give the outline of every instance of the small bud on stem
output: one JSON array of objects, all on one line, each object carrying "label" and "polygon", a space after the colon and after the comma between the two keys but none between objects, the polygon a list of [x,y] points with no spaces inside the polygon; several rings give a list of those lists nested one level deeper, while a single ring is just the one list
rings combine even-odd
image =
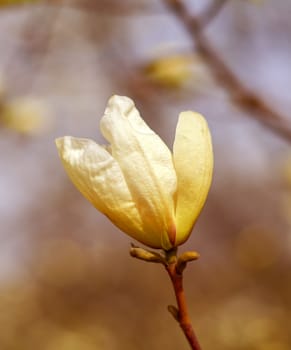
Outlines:
[{"label": "small bud on stem", "polygon": [[184,252],[180,257],[179,255],[176,267],[176,270],[178,274],[182,274],[183,271],[186,267],[188,262],[190,262],[198,259],[200,255],[196,252],[194,251]]},{"label": "small bud on stem", "polygon": [[166,264],[166,260],[164,256],[160,253],[145,249],[139,247],[134,245],[135,244],[131,244],[130,253],[131,256],[138,259],[149,262],[157,263]]},{"label": "small bud on stem", "polygon": [[179,257],[177,257],[177,249],[176,247],[170,250],[161,253],[141,248],[132,244],[130,251],[131,256],[145,261],[158,263],[162,263],[167,271],[171,280],[175,294],[177,303],[177,307],[173,305],[168,305],[168,310],[179,324],[192,350],[201,350],[201,349],[193,329],[188,312],[185,295],[183,287],[183,272],[187,265],[187,263],[198,259],[200,255],[196,252],[185,252]]}]

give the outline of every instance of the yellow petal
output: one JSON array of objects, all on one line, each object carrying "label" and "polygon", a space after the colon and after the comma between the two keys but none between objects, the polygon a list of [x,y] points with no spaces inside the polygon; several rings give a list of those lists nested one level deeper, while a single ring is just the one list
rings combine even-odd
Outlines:
[{"label": "yellow petal", "polygon": [[213,157],[211,137],[206,121],[202,115],[189,111],[180,114],[177,126],[173,152],[174,154],[174,162],[177,176],[178,186],[176,213],[177,237],[177,245],[183,243],[188,237],[191,232],[193,226],[204,205],[210,186],[212,178],[213,166]]},{"label": "yellow petal", "polygon": [[160,247],[160,241],[159,237],[153,236],[144,231],[142,220],[133,200],[120,168],[117,162],[106,149],[97,144],[93,141],[88,139],[81,139],[67,136],[62,138],[57,139],[56,142],[59,154],[67,173],[76,187],[96,208],[104,214],[118,227],[123,231],[144,244],[154,247]]},{"label": "yellow petal", "polygon": [[102,119],[100,125],[102,133],[111,144],[112,154],[119,164],[130,192],[144,224],[144,230],[147,230],[150,234],[159,236],[161,246],[165,249],[171,248],[175,240],[176,233],[174,215],[174,198],[176,191],[176,175],[173,164],[171,152],[161,139],[147,126],[140,116],[132,100],[126,97],[114,96],[109,100],[105,114]]}]

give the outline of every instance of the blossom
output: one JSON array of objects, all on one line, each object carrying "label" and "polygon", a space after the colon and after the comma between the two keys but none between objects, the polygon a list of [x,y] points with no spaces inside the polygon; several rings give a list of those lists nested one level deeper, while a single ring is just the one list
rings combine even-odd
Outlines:
[{"label": "blossom", "polygon": [[171,56],[167,55],[166,57],[161,57],[156,59],[152,61],[144,67],[144,72],[147,77],[155,83],[162,86],[170,88],[177,88],[182,87],[185,83],[189,81],[192,76],[193,71],[192,66],[194,61],[192,57],[185,55],[175,55]]},{"label": "blossom", "polygon": [[[49,130],[51,126],[50,113],[49,109],[45,102],[39,99],[32,97],[24,96],[5,101],[3,103],[0,116],[0,119],[4,126],[17,132],[24,135],[36,135],[41,134]],[[0,98],[1,96],[1,90],[0,92]]]},{"label": "blossom", "polygon": [[168,250],[181,244],[187,240],[205,202],[211,184],[213,165],[213,157],[210,133],[206,121],[202,115],[189,111],[180,113],[178,121],[173,149],[173,154],[157,134],[151,130],[141,117],[132,100],[127,97],[119,96],[112,96],[109,101],[103,117],[100,122],[100,130],[110,145],[102,146],[89,139],[67,136],[57,139],[56,143],[60,157],[67,173],[77,188],[97,209],[108,217],[117,227],[136,240],[150,247]]}]

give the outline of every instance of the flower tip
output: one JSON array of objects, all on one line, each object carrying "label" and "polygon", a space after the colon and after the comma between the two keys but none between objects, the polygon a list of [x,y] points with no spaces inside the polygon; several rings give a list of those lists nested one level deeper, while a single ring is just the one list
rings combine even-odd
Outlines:
[{"label": "flower tip", "polygon": [[61,153],[63,152],[65,148],[66,140],[69,137],[64,136],[66,137],[60,137],[55,139],[55,142],[58,152]]},{"label": "flower tip", "polygon": [[133,103],[133,102],[130,98],[126,96],[118,95],[114,94],[116,95],[113,95],[109,98],[108,103],[109,104],[116,103],[120,101],[126,101],[130,102],[129,101]]},{"label": "flower tip", "polygon": [[59,156],[63,163],[65,156],[65,146],[64,137],[58,137],[60,138],[56,138],[55,141],[56,146],[57,150]]},{"label": "flower tip", "polygon": [[179,114],[179,118],[183,118],[187,119],[187,118],[191,119],[195,118],[198,121],[203,123],[207,125],[207,121],[205,117],[201,114],[197,112],[195,112],[188,110],[189,111],[184,111]]},{"label": "flower tip", "polygon": [[60,137],[55,139],[55,143],[58,149],[59,148],[62,146],[63,142],[63,137]]},{"label": "flower tip", "polygon": [[126,96],[114,95],[108,100],[107,109],[108,107],[108,111],[113,111],[111,110],[117,107],[118,107],[122,113],[125,113],[131,109],[135,106],[134,101],[128,97]]},{"label": "flower tip", "polygon": [[60,137],[55,139],[55,143],[59,154],[61,158],[64,158],[67,153],[72,149],[73,149],[73,146],[72,137],[68,136],[63,136],[65,137]]}]

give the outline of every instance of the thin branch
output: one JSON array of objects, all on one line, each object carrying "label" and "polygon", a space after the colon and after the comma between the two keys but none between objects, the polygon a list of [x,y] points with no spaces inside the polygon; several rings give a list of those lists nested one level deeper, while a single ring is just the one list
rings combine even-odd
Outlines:
[{"label": "thin branch", "polygon": [[172,283],[174,290],[177,303],[177,309],[175,306],[171,305],[168,306],[168,310],[179,324],[192,350],[201,350],[201,348],[196,335],[192,326],[188,311],[183,284],[183,273],[179,273],[177,269],[177,260],[175,254],[173,261],[166,265],[166,269],[168,273]]},{"label": "thin branch", "polygon": [[227,0],[213,0],[213,1],[202,14],[199,18],[199,23],[200,29],[205,28],[220,12],[226,4],[229,1]]},{"label": "thin branch", "polygon": [[291,140],[291,124],[286,117],[283,116],[278,112],[274,110],[259,96],[253,91],[247,87],[240,80],[228,66],[220,56],[213,48],[211,43],[203,33],[199,19],[194,16],[190,16],[184,4],[179,0],[164,0],[165,3],[169,8],[182,23],[193,40],[193,45],[200,54],[208,66],[213,76],[219,85],[223,87],[228,93],[234,103],[247,113],[250,117],[254,118],[266,127],[281,137],[290,142]]},{"label": "thin branch", "polygon": [[192,326],[188,311],[183,285],[183,272],[186,267],[186,264],[199,258],[199,253],[191,251],[189,252],[184,252],[181,256],[177,257],[177,248],[173,248],[168,251],[157,252],[146,248],[141,248],[131,243],[130,255],[135,258],[148,262],[162,263],[167,271],[172,283],[177,303],[177,307],[173,305],[168,305],[168,310],[179,324],[192,350],[201,350],[199,343]]}]

